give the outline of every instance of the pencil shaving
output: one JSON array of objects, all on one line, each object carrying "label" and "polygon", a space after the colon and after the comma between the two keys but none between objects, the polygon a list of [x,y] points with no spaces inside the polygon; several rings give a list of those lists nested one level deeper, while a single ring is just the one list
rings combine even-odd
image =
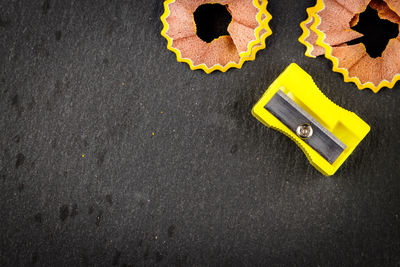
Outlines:
[{"label": "pencil shaving", "polygon": [[[161,19],[164,25],[162,34],[168,41],[168,48],[176,54],[179,62],[187,62],[192,70],[198,69],[202,69],[207,73],[217,70],[224,72],[232,67],[241,68],[245,61],[254,60],[257,52],[265,47],[265,40],[272,32],[268,25],[271,15],[266,11],[267,1],[253,0],[169,0],[164,2],[165,12]],[[198,8],[205,4],[217,4],[224,5],[232,16],[232,20],[227,29],[229,35],[224,35],[217,38],[208,43],[202,40],[197,34],[197,27],[194,17],[194,13]]]},{"label": "pencil shaving", "polygon": [[369,88],[376,93],[383,87],[392,88],[400,78],[400,35],[390,40],[381,56],[373,58],[367,52],[364,44],[360,43],[352,45],[348,45],[347,43],[363,36],[363,35],[351,29],[358,24],[361,13],[369,6],[377,11],[380,18],[388,20],[399,25],[400,23],[399,9],[400,1],[394,0],[354,0],[350,1],[344,0],[318,0],[316,6],[312,7],[307,10],[309,15],[308,19],[301,24],[303,30],[303,34],[298,40],[307,47],[306,56],[315,57],[323,54],[333,62],[333,70],[343,74],[345,82],[354,82],[359,89]]}]

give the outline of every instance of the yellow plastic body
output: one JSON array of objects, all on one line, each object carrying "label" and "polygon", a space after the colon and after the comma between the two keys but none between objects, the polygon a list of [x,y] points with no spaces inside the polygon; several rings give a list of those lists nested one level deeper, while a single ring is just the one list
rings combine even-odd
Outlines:
[{"label": "yellow plastic body", "polygon": [[[214,71],[218,70],[222,72],[226,72],[229,68],[236,68],[240,69],[246,61],[251,61],[255,60],[257,52],[265,48],[266,46],[266,38],[272,34],[272,30],[269,26],[269,23],[272,18],[271,14],[267,10],[268,0],[253,0],[253,5],[261,11],[258,13],[256,18],[260,25],[255,29],[255,35],[257,39],[250,42],[248,46],[248,50],[244,52],[240,53],[240,59],[239,63],[231,62],[224,66],[218,64],[208,68],[205,64],[195,65],[193,63],[190,59],[182,57],[181,52],[177,49],[172,47],[173,40],[167,33],[169,26],[166,20],[170,14],[169,4],[173,3],[177,0],[167,0],[163,2],[165,11],[161,17],[161,20],[163,24],[163,29],[161,35],[168,41],[167,48],[176,54],[178,62],[184,62],[189,65],[191,70],[201,69],[208,74]],[[207,3],[218,3],[218,0],[214,1]]]},{"label": "yellow plastic body", "polygon": [[[252,115],[267,126],[279,131],[291,138],[303,151],[312,165],[322,173],[327,176],[333,175],[370,131],[370,126],[355,114],[344,109],[338,106],[326,97],[315,84],[311,76],[308,74],[296,64],[292,63],[271,85],[252,110]],[[273,115],[264,107],[280,89],[328,130],[343,142],[347,147],[344,151],[332,165],[316,151],[306,143]]]}]

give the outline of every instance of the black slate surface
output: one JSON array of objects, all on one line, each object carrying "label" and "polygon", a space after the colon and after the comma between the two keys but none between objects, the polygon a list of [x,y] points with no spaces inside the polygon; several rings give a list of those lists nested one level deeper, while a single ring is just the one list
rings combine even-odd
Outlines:
[{"label": "black slate surface", "polygon": [[[354,84],[345,84],[341,75],[331,71],[331,64],[324,58],[311,59],[303,56],[305,49],[297,40],[301,33],[299,23],[306,18],[306,9],[315,1],[271,0],[268,8],[274,17],[270,24],[274,33],[267,41],[267,48],[258,54],[256,61],[246,63],[242,69],[208,75],[200,71],[190,71],[186,64],[177,62],[174,54],[166,49],[166,41],[160,36],[162,7],[161,0],[101,0],[78,1],[46,0],[42,1],[2,0],[0,4],[0,266],[7,266],[170,266],[400,266],[400,149],[399,84],[392,90],[384,89],[378,94],[357,90]],[[312,75],[323,92],[336,103],[357,113],[371,125],[372,131],[333,178],[325,178],[310,165],[298,147],[284,136],[263,126],[251,116],[250,109],[272,81],[290,62],[296,62]]]}]

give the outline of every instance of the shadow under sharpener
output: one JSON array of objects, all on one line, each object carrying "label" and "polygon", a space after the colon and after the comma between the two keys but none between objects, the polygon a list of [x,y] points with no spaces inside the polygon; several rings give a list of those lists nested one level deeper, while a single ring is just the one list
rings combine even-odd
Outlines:
[{"label": "shadow under sharpener", "polygon": [[304,71],[296,64],[292,63],[272,84],[254,107],[252,111],[253,116],[267,126],[279,131],[291,138],[303,150],[311,164],[323,174],[327,176],[333,175],[370,131],[370,126],[355,114],[344,109],[336,105],[324,95],[315,84],[311,76]]}]

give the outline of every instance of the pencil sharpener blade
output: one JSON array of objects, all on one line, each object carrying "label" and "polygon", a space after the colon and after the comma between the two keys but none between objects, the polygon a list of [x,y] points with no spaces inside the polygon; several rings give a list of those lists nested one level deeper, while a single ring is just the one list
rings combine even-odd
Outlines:
[{"label": "pencil sharpener blade", "polygon": [[344,109],[338,106],[328,99],[318,88],[311,77],[297,65],[293,63],[277,78],[254,107],[251,113],[265,125],[280,131],[290,137],[305,153],[311,164],[326,176],[333,175],[358,145],[370,130],[370,127],[360,118],[355,114]]},{"label": "pencil sharpener blade", "polygon": [[[267,104],[265,108],[292,131],[294,132],[316,151],[330,163],[334,163],[341,153],[346,149],[346,145],[337,138],[316,120],[285,94],[280,89],[271,100]],[[307,131],[309,132],[302,135],[301,130]],[[309,134],[312,130],[312,135]]]}]

